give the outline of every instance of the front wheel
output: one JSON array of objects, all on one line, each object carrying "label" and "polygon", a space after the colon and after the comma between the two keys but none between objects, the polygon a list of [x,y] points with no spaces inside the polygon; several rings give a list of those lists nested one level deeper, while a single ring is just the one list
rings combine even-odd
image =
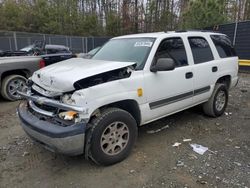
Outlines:
[{"label": "front wheel", "polygon": [[226,86],[227,85],[221,84],[216,84],[213,92],[211,97],[210,98],[207,102],[203,104],[203,110],[205,114],[212,117],[216,117],[221,116],[224,112],[226,108],[228,101],[228,90]]},{"label": "front wheel", "polygon": [[137,136],[137,125],[135,120],[130,113],[121,109],[117,108],[110,108],[103,111],[101,115],[92,120],[91,125],[92,123],[92,130],[87,134],[91,134],[91,138],[89,152],[91,159],[98,164],[105,165],[109,165],[117,163],[125,159],[130,153],[136,140]]}]

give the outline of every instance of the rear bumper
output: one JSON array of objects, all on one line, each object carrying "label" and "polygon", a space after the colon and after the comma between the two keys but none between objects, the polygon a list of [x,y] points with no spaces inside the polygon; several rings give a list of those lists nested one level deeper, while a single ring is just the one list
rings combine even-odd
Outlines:
[{"label": "rear bumper", "polygon": [[17,111],[19,118],[21,122],[21,125],[26,133],[33,139],[51,151],[65,154],[70,155],[75,155],[82,154],[84,150],[84,141],[86,125],[85,123],[80,123],[65,127],[61,126],[42,120],[41,120],[28,111],[26,102],[22,102],[18,107]]}]

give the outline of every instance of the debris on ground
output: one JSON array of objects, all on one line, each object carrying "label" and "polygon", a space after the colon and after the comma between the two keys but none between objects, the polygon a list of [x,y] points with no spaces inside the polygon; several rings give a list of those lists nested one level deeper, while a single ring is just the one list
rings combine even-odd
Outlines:
[{"label": "debris on ground", "polygon": [[217,151],[213,151],[209,149],[208,150],[208,151],[214,154],[217,154]]},{"label": "debris on ground", "polygon": [[198,183],[203,184],[207,184],[207,181],[198,179],[197,182]]},{"label": "debris on ground", "polygon": [[198,144],[190,144],[190,146],[194,149],[192,150],[201,155],[203,155],[208,149],[208,148]]},{"label": "debris on ground", "polygon": [[171,146],[176,147],[178,147],[182,144],[178,142],[175,143]]},{"label": "debris on ground", "polygon": [[28,154],[30,153],[25,151],[22,155],[24,157],[28,155],[30,155]]},{"label": "debris on ground", "polygon": [[183,142],[191,142],[193,140],[191,139],[183,139]]},{"label": "debris on ground", "polygon": [[245,93],[249,90],[245,89],[242,89],[240,91],[243,93]]},{"label": "debris on ground", "polygon": [[165,129],[169,128],[169,125],[166,125],[160,128],[155,130],[150,130],[146,132],[149,134],[153,134],[161,131]]},{"label": "debris on ground", "polygon": [[176,165],[177,167],[181,167],[184,166],[184,162],[180,161],[177,161]]},{"label": "debris on ground", "polygon": [[131,174],[135,173],[135,170],[130,170],[129,173]]},{"label": "debris on ground", "polygon": [[238,166],[242,166],[242,164],[238,162],[234,162],[234,164],[236,164]]}]

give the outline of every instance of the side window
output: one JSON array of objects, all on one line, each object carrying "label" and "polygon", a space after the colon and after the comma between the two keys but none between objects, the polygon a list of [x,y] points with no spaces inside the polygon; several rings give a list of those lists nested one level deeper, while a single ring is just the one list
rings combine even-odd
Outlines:
[{"label": "side window", "polygon": [[229,38],[227,36],[221,35],[211,35],[211,38],[218,52],[220,57],[223,58],[236,56],[235,50],[234,49]]},{"label": "side window", "polygon": [[47,54],[55,54],[57,52],[53,49],[46,49]]},{"label": "side window", "polygon": [[201,37],[188,37],[188,38],[192,52],[194,61],[195,65],[196,64],[202,63],[210,61],[214,59],[211,49],[208,43],[205,38]]},{"label": "side window", "polygon": [[45,50],[47,51],[47,54],[54,54],[61,53],[59,49],[54,49],[53,48]]},{"label": "side window", "polygon": [[163,40],[160,44],[155,55],[155,57],[156,59],[161,58],[169,58],[173,59],[176,65],[176,67],[184,66],[188,65],[187,57],[186,52],[182,39],[178,37],[179,38],[171,38]]}]

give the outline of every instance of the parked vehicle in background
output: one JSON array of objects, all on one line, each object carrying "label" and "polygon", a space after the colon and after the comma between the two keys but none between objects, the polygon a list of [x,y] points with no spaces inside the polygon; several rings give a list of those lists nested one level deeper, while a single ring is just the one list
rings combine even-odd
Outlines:
[{"label": "parked vehicle in background", "polygon": [[61,45],[51,45],[47,44],[43,46],[40,48],[38,47],[34,44],[21,49],[20,51],[21,51],[25,52],[30,55],[41,55],[50,54],[67,53],[71,53],[71,52],[68,47]]},{"label": "parked vehicle in background", "polygon": [[33,73],[35,71],[45,66],[45,63],[43,59],[39,56],[18,56],[14,57],[4,57],[0,58],[0,85],[1,93],[2,97],[8,100],[12,101],[20,99],[22,97],[16,92],[19,90],[23,90],[26,84],[26,79],[30,77]]},{"label": "parked vehicle in background", "polygon": [[17,56],[33,55],[38,56],[38,55],[55,54],[72,54],[68,47],[61,45],[57,45],[45,44],[45,42],[43,41],[37,41],[32,44],[25,47],[17,51],[4,51],[0,52],[0,57]]},{"label": "parked vehicle in background", "polygon": [[30,77],[33,73],[35,71],[46,66],[71,58],[75,57],[75,55],[71,53],[60,53],[56,54],[50,54],[38,56],[20,56],[4,57],[0,57],[0,81],[1,95],[6,99],[12,101],[17,100],[21,98],[19,94],[17,92],[18,90],[22,90],[25,85],[26,79]]},{"label": "parked vehicle in background", "polygon": [[51,65],[58,62],[72,58],[76,57],[76,55],[71,53],[56,53],[58,54],[53,54],[41,55],[41,57],[44,61],[45,66]]},{"label": "parked vehicle in background", "polygon": [[17,56],[25,56],[28,54],[24,51],[0,51],[0,57],[4,57]]},{"label": "parked vehicle in background", "polygon": [[229,89],[235,86],[238,81],[238,59],[228,37],[222,34],[210,32],[185,32],[165,32],[140,34],[117,37],[112,39],[103,46],[91,59],[75,58],[45,68],[35,72],[29,82],[27,91],[19,94],[28,99],[18,106],[18,114],[23,128],[29,136],[43,145],[53,151],[71,155],[75,155],[85,153],[86,158],[90,158],[98,164],[108,165],[123,161],[130,153],[136,140],[138,127],[182,110],[201,104],[205,114],[214,117],[222,116],[227,106]]}]

